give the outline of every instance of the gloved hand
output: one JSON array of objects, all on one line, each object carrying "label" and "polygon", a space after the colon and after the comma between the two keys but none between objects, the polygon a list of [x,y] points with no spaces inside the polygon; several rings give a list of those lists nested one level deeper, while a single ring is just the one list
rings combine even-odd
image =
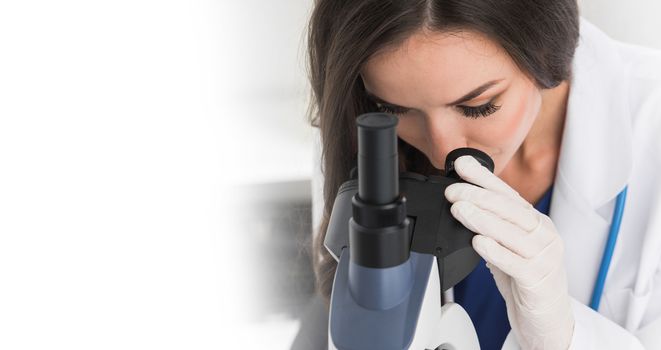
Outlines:
[{"label": "gloved hand", "polygon": [[455,170],[461,178],[472,184],[456,183],[446,188],[445,196],[452,203],[451,210],[454,217],[476,234],[473,238],[472,245],[479,255],[484,258],[506,303],[508,317],[512,330],[522,349],[568,349],[573,335],[574,324],[563,258],[564,245],[551,219],[537,210],[508,185],[471,156],[463,156],[454,161]]}]

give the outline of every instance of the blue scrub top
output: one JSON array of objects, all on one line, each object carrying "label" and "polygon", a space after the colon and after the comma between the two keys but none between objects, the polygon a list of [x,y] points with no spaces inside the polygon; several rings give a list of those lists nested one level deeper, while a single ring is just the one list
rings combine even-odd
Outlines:
[{"label": "blue scrub top", "polygon": [[[492,275],[486,265],[484,259],[480,259],[479,264],[466,278],[454,286],[454,301],[462,306],[468,313],[476,329],[481,350],[500,350],[510,329],[505,302],[497,287]],[[549,211],[553,187],[552,185],[546,192],[542,198],[534,207],[539,211],[547,215]]]}]

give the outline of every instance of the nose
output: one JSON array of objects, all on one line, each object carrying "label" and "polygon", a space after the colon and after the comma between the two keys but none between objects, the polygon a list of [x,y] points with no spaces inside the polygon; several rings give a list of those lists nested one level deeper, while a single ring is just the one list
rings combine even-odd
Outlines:
[{"label": "nose", "polygon": [[467,147],[467,140],[462,129],[457,124],[447,120],[451,118],[450,116],[442,116],[446,120],[438,121],[439,118],[431,118],[432,122],[428,122],[426,129],[429,154],[430,162],[438,169],[445,169],[445,160],[448,154],[453,150],[458,148]]}]

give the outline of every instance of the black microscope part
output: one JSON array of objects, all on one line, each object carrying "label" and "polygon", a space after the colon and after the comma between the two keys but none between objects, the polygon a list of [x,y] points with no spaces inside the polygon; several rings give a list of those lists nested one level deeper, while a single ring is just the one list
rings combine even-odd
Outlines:
[{"label": "black microscope part", "polygon": [[378,268],[385,268],[399,265],[407,261],[410,255],[410,240],[409,221],[406,214],[406,198],[400,195],[396,128],[398,121],[397,117],[383,113],[368,113],[357,117],[358,139],[358,193],[352,199],[353,216],[349,226],[351,261],[365,267]]},{"label": "black microscope part", "polygon": [[447,290],[466,277],[478,264],[480,257],[472,248],[473,233],[452,216],[449,209],[451,205],[444,196],[445,188],[454,183],[463,182],[454,169],[454,161],[462,155],[471,155],[492,172],[494,171],[494,162],[487,154],[479,150],[467,147],[452,150],[446,158],[444,175],[426,175],[410,172],[399,172],[397,166],[397,141],[396,130],[397,120],[395,116],[382,113],[369,113],[358,117],[359,153],[356,166],[350,171],[350,178],[340,186],[333,207],[324,245],[339,259],[342,249],[349,248],[351,261],[365,267],[384,268],[399,265],[408,259],[411,251],[436,255],[442,292]]},{"label": "black microscope part", "polygon": [[368,113],[360,116],[356,120],[358,132],[358,164],[359,196],[362,201],[376,205],[391,203],[399,196],[397,159],[398,160],[396,127],[398,122],[397,117],[383,113]]},{"label": "black microscope part", "polygon": [[488,168],[492,173],[495,168],[493,160],[485,153],[477,149],[466,147],[462,148],[459,148],[452,151],[446,156],[445,167],[445,176],[460,179],[460,176],[456,172],[454,168],[454,161],[460,157],[464,155],[470,155],[474,157],[480,164]]}]

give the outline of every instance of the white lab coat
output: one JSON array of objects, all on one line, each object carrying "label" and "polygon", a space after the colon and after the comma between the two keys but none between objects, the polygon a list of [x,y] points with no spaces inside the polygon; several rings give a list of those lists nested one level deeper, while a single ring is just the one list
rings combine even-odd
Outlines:
[{"label": "white lab coat", "polygon": [[[610,38],[585,19],[581,17],[579,45],[575,54],[566,118],[549,214],[565,243],[565,260],[573,312],[576,323],[571,349],[661,349],[661,51],[618,42]],[[628,193],[621,226],[598,313],[588,307],[608,234],[616,196],[628,183]],[[313,185],[313,221],[317,228],[323,204],[321,189],[323,178],[319,168],[319,144],[317,139]],[[514,335],[511,331],[502,349],[518,349]]]},{"label": "white lab coat", "polygon": [[[580,24],[580,39],[573,64],[574,78],[571,84],[564,131],[549,214],[565,243],[565,261],[576,326],[570,349],[661,349],[661,51],[621,43],[611,39],[582,17]],[[628,183],[628,193],[621,226],[598,313],[588,307],[611,222],[616,196]],[[514,338],[511,331],[508,341]]]}]

